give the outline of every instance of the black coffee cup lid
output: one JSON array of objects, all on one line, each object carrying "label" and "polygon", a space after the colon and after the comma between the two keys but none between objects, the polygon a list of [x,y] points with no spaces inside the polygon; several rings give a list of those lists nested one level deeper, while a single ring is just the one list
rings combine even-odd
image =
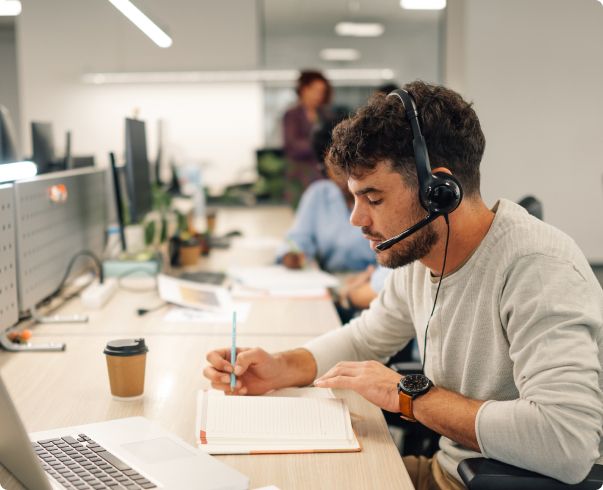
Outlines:
[{"label": "black coffee cup lid", "polygon": [[116,356],[130,356],[142,354],[148,352],[148,347],[146,346],[144,338],[140,338],[136,339],[120,339],[109,341],[104,350],[104,354]]}]

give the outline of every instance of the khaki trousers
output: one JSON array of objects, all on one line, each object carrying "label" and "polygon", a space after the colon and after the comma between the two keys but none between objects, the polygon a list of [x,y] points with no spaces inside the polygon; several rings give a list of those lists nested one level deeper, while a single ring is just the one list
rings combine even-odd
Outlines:
[{"label": "khaki trousers", "polygon": [[406,456],[402,458],[404,463],[416,490],[463,490],[466,488],[462,484],[444,470],[440,466],[435,456],[432,458],[427,458],[423,456]]}]

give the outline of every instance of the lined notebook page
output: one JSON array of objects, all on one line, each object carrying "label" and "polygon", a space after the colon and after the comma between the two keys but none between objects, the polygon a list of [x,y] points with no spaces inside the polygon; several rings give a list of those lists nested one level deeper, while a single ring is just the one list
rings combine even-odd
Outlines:
[{"label": "lined notebook page", "polygon": [[300,441],[311,440],[349,440],[353,438],[349,413],[343,401],[338,399],[318,398],[256,397],[234,396],[214,396],[210,394],[207,398],[207,408],[205,420],[205,431],[209,440],[220,438],[228,439],[277,440],[287,441],[296,440]]}]

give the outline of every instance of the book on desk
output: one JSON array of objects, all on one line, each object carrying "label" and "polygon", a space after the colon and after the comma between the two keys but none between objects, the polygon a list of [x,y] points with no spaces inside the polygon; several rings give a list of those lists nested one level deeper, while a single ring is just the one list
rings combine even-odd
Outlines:
[{"label": "book on desk", "polygon": [[212,454],[253,454],[355,452],[361,451],[361,446],[352,428],[350,413],[343,400],[335,398],[329,390],[314,388],[280,390],[266,396],[229,396],[217,390],[201,390],[198,395],[196,433],[198,447]]}]

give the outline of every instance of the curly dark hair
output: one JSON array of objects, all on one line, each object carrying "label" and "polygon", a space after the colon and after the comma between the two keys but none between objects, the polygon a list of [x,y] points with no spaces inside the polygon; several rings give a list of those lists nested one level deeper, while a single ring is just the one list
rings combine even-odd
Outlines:
[{"label": "curly dark hair", "polygon": [[322,81],[326,86],[325,96],[322,104],[326,104],[330,103],[332,95],[332,87],[329,81],[320,71],[314,70],[302,70],[300,73],[296,83],[296,92],[299,96],[303,88],[308,86],[314,82],[318,80]]},{"label": "curly dark hair", "polygon": [[[404,177],[406,182],[414,188],[418,186],[412,141],[412,130],[405,114],[404,106],[397,97],[390,97],[378,92],[373,96],[365,106],[359,109],[355,115],[339,124],[333,131],[333,140],[326,161],[333,171],[357,177],[372,172],[379,162],[387,162]],[[404,86],[416,102],[422,132],[426,142],[432,168],[447,167],[460,182],[466,196],[479,195],[480,177],[479,167],[485,147],[485,139],[477,116],[470,103],[466,102],[459,94],[442,86],[433,85],[420,81],[415,81]]]}]

